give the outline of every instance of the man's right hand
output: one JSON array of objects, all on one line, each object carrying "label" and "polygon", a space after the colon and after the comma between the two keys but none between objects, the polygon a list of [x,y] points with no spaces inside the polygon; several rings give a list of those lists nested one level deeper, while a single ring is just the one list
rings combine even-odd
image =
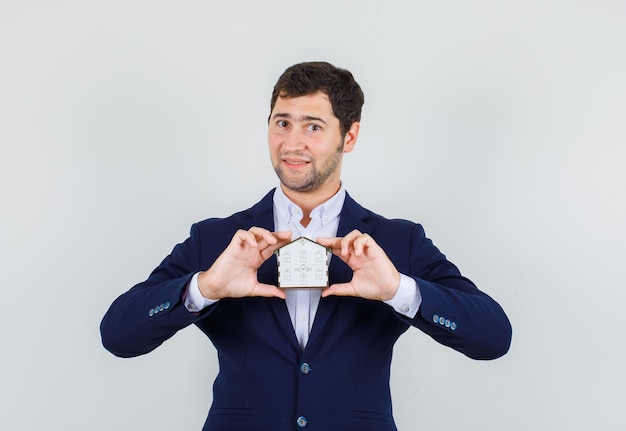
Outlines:
[{"label": "man's right hand", "polygon": [[216,300],[229,297],[236,298],[251,296],[277,297],[285,299],[285,292],[275,286],[259,283],[257,277],[257,270],[277,249],[291,241],[291,231],[273,232],[257,227],[253,227],[248,230],[238,230],[227,247],[208,270],[200,273],[198,277],[198,285],[201,293],[206,299]]}]

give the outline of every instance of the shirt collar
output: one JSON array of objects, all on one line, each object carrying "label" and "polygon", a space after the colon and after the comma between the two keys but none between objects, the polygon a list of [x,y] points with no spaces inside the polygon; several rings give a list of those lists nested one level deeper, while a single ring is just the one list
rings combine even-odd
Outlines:
[{"label": "shirt collar", "polygon": [[[329,199],[312,210],[310,215],[311,219],[318,218],[322,226],[331,221],[340,215],[346,196],[346,192],[342,182],[339,191]],[[299,223],[302,216],[302,212],[301,208],[290,200],[283,191],[280,185],[275,189],[273,197],[274,209],[277,217],[290,223],[295,216],[298,219],[293,221]]]}]

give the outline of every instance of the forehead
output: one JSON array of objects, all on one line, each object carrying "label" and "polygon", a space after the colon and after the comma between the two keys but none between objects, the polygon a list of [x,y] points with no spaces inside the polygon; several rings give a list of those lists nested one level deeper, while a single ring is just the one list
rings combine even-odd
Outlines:
[{"label": "forehead", "polygon": [[317,116],[322,116],[329,120],[336,118],[333,111],[329,98],[324,92],[318,92],[313,94],[288,98],[278,97],[272,111],[272,116],[276,115],[303,116],[309,116],[314,114]]}]

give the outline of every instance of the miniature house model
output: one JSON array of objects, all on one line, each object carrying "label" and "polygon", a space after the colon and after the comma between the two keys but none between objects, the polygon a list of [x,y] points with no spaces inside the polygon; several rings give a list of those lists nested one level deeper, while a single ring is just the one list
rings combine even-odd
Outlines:
[{"label": "miniature house model", "polygon": [[322,245],[312,240],[301,237],[282,247],[275,252],[277,256],[278,264],[278,288],[323,288],[328,287],[328,269],[329,259],[328,250]]}]

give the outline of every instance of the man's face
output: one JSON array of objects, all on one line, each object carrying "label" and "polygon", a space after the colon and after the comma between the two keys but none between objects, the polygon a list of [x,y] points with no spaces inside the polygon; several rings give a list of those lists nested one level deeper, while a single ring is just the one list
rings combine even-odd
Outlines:
[{"label": "man's face", "polygon": [[278,98],[270,115],[268,134],[270,154],[273,166],[283,186],[292,191],[305,193],[322,192],[334,193],[339,189],[341,164],[343,153],[351,151],[355,143],[358,130],[358,123],[348,132],[344,140],[341,135],[339,119],[334,115],[328,96],[321,92],[315,94],[292,98]]}]

